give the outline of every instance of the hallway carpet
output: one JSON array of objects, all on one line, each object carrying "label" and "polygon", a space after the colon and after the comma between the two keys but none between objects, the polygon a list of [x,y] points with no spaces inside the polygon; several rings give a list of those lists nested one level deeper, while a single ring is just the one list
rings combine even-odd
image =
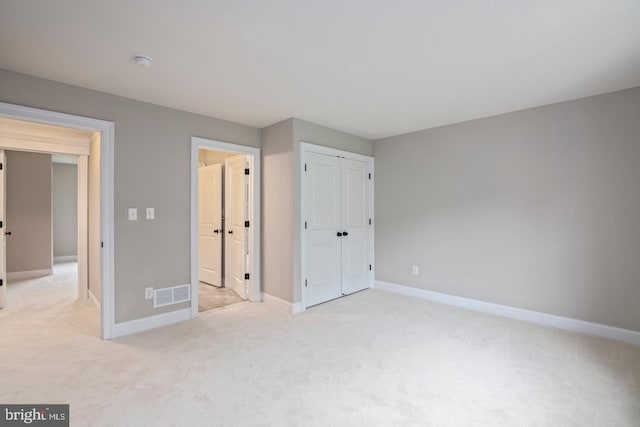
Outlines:
[{"label": "hallway carpet", "polygon": [[73,292],[61,276],[11,283],[7,308],[0,310],[0,335],[2,339],[2,362],[0,366],[0,403],[70,403],[71,426],[639,426],[640,414],[640,348],[620,343],[468,311],[375,290],[366,291],[318,306],[294,317],[260,304],[240,303],[203,313],[195,320],[110,341],[98,339],[98,311],[90,304],[73,302]]},{"label": "hallway carpet", "polygon": [[203,282],[199,282],[198,295],[198,308],[199,312],[207,311],[213,309],[223,307],[245,301],[232,290],[227,288],[217,287]]}]

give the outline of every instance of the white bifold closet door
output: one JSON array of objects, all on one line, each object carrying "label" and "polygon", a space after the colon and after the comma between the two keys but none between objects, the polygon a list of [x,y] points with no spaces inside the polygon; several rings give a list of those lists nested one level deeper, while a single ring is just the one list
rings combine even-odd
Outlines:
[{"label": "white bifold closet door", "polygon": [[370,268],[371,260],[370,205],[369,201],[370,193],[369,163],[362,161],[315,153],[308,153],[305,162],[306,171],[304,183],[305,223],[305,306],[309,307],[332,299],[370,287],[371,279]]},{"label": "white bifold closet door", "polygon": [[370,181],[368,177],[368,163],[361,161],[342,158],[341,163],[341,188],[342,200],[341,219],[343,232],[341,253],[342,269],[342,294],[349,294],[370,287],[370,234],[369,189]]}]

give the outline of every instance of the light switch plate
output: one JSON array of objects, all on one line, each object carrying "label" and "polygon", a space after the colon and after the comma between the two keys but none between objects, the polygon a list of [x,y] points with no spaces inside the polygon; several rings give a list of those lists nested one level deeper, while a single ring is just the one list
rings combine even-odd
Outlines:
[{"label": "light switch plate", "polygon": [[129,208],[128,211],[128,218],[130,221],[134,221],[137,220],[137,208]]},{"label": "light switch plate", "polygon": [[155,208],[146,208],[146,218],[147,220],[151,220],[155,219]]},{"label": "light switch plate", "polygon": [[412,275],[416,276],[420,273],[419,272],[418,266],[412,266]]},{"label": "light switch plate", "polygon": [[153,299],[153,287],[149,287],[145,288],[145,299],[148,300]]}]

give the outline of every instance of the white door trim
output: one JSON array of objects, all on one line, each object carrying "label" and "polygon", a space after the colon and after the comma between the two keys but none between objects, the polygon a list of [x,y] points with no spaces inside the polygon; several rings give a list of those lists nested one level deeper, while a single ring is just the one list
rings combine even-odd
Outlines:
[{"label": "white door trim", "polygon": [[100,173],[101,213],[101,233],[103,245],[101,256],[102,269],[101,274],[101,338],[106,339],[112,338],[115,324],[114,295],[114,195],[114,160],[115,126],[112,122],[28,107],[0,102],[0,116],[10,118],[67,127],[100,132],[101,136],[101,169]]},{"label": "white door trim", "polygon": [[345,158],[367,162],[370,168],[371,178],[371,184],[369,188],[369,210],[372,223],[370,230],[370,257],[372,268],[370,278],[372,288],[373,286],[373,278],[375,277],[374,248],[374,229],[375,225],[374,206],[374,157],[350,152],[301,141],[300,144],[300,194],[298,195],[300,202],[300,251],[301,255],[299,260],[300,266],[300,275],[299,280],[301,292],[300,311],[306,311],[306,291],[304,286],[306,274],[305,252],[306,248],[306,235],[304,225],[306,215],[304,199],[305,163],[305,155],[310,152]]},{"label": "white door trim", "polygon": [[77,293],[78,299],[86,299],[89,295],[89,251],[88,238],[89,234],[88,229],[88,208],[89,204],[88,199],[88,155],[78,155],[77,172],[77,226],[78,230],[77,237],[77,257],[78,261],[77,280]]},{"label": "white door trim", "polygon": [[250,259],[249,272],[250,276],[249,283],[249,301],[254,302],[262,301],[261,285],[260,281],[261,275],[261,181],[261,149],[257,148],[197,137],[191,137],[191,182],[190,186],[191,200],[190,230],[191,252],[191,317],[196,318],[198,314],[198,245],[197,226],[198,220],[197,189],[198,177],[197,173],[198,167],[198,149],[205,149],[232,152],[240,154],[246,154],[250,156],[252,174],[249,199],[252,201],[249,219],[251,226],[249,230]]}]

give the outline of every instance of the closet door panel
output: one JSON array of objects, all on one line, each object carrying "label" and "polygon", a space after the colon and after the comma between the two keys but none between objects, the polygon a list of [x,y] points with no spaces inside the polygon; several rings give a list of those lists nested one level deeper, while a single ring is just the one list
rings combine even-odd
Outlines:
[{"label": "closet door panel", "polygon": [[343,231],[348,233],[342,237],[342,294],[348,294],[370,287],[369,256],[370,252],[369,195],[369,168],[367,162],[348,159],[342,159],[341,174],[342,201],[341,220]]},{"label": "closet door panel", "polygon": [[337,234],[340,230],[341,214],[341,200],[340,196],[341,166],[340,159],[336,157],[313,153],[309,153],[306,158],[306,168],[304,195],[305,211],[308,212],[305,257],[307,276],[305,305],[309,307],[341,296],[341,241]]}]

